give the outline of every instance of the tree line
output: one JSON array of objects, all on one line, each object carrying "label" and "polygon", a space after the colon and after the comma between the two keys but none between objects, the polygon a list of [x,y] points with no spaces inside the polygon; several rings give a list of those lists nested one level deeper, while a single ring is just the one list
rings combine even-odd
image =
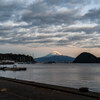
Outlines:
[{"label": "tree line", "polygon": [[16,62],[35,62],[33,57],[28,55],[20,54],[16,54],[9,53],[5,54],[0,54],[0,60],[12,60]]}]

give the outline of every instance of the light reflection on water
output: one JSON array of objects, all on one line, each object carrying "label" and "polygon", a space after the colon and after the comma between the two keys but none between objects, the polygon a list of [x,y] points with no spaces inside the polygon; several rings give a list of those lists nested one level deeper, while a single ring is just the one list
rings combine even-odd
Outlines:
[{"label": "light reflection on water", "polygon": [[19,64],[21,65],[16,65],[22,67],[27,67],[27,71],[21,71],[17,72],[9,71],[0,71],[0,76],[9,77],[13,78],[26,80],[39,82],[44,83],[52,84],[57,85],[69,87],[79,88],[80,87],[88,87],[92,90],[98,92],[100,92],[100,64]]}]

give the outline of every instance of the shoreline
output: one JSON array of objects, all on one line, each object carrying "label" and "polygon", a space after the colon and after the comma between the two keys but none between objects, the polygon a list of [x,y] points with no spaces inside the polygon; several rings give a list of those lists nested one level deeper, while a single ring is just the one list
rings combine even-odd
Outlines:
[{"label": "shoreline", "polygon": [[[73,100],[73,95],[77,98],[83,98],[81,97],[85,98],[87,99],[85,100],[90,100],[88,99],[87,98],[91,98],[91,100],[94,99],[92,100],[99,99],[100,97],[100,93],[92,92],[93,91],[85,92],[80,92],[79,89],[76,89],[68,87],[59,86],[47,84],[35,82],[30,81],[26,81],[17,79],[8,78],[4,77],[0,77],[0,82],[1,80],[0,84],[0,89],[3,84],[1,84],[3,82],[5,87],[9,88],[10,89],[13,85],[13,89],[20,85],[22,86],[17,90],[9,91],[11,92],[15,92],[15,93],[23,95],[23,94],[27,94],[28,97],[28,94],[31,95],[32,96],[31,92],[30,94],[29,93],[28,91],[30,91],[30,90],[34,92],[32,93],[36,92],[34,90],[34,88],[37,88],[38,89],[37,94],[40,94],[42,88],[44,90],[41,92],[45,92],[46,90],[46,93],[44,93],[43,97],[48,98],[44,95],[48,94],[50,96],[48,93],[50,92],[51,94],[53,90],[54,91],[56,92],[53,94],[52,93],[53,96],[58,94],[58,92],[62,94],[63,95],[59,95],[59,97],[62,97],[65,93],[67,98],[67,96],[69,97],[68,95],[72,95],[72,97],[70,97],[71,98],[67,100]],[[24,89],[25,89],[27,90],[25,93],[22,94],[19,92],[23,91],[23,87],[23,86],[25,86]],[[35,99],[38,100],[43,100],[41,99]],[[52,100],[56,100],[58,99],[54,99]],[[62,99],[60,100],[64,100],[66,99]],[[12,83],[12,86],[9,86],[11,85]],[[9,85],[8,84],[6,83],[9,83]],[[50,99],[45,99],[48,100]],[[28,88],[28,89],[29,90],[26,89]],[[75,98],[74,100],[76,100]],[[79,100],[81,100],[79,99],[77,99]],[[33,88],[30,88],[31,87]],[[81,99],[82,100],[84,99]]]}]

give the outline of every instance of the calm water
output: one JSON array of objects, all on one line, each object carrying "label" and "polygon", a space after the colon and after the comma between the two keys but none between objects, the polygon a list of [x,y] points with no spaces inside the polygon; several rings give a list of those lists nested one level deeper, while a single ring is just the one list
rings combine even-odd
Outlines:
[{"label": "calm water", "polygon": [[24,64],[20,64],[17,66],[26,67],[27,67],[27,71],[21,71],[17,72],[9,71],[0,71],[0,76],[2,76],[7,77],[20,79],[25,80],[34,81],[44,83],[52,84],[62,86],[78,88],[81,87],[89,87],[91,91],[95,91],[100,93],[100,64]]}]

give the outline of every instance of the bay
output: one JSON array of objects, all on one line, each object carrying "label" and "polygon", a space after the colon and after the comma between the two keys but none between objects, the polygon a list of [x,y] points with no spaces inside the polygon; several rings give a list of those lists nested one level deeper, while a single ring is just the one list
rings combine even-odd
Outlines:
[{"label": "bay", "polygon": [[[99,92],[100,94],[100,64],[72,64],[62,63],[46,64],[42,64],[36,63],[38,64],[17,64],[18,67],[27,67],[27,70],[25,71],[0,71],[0,76],[6,77],[19,79],[24,80],[33,81],[43,83],[51,84],[61,86],[77,88],[83,87],[87,87],[92,91]],[[9,67],[12,65],[6,65]]]}]

